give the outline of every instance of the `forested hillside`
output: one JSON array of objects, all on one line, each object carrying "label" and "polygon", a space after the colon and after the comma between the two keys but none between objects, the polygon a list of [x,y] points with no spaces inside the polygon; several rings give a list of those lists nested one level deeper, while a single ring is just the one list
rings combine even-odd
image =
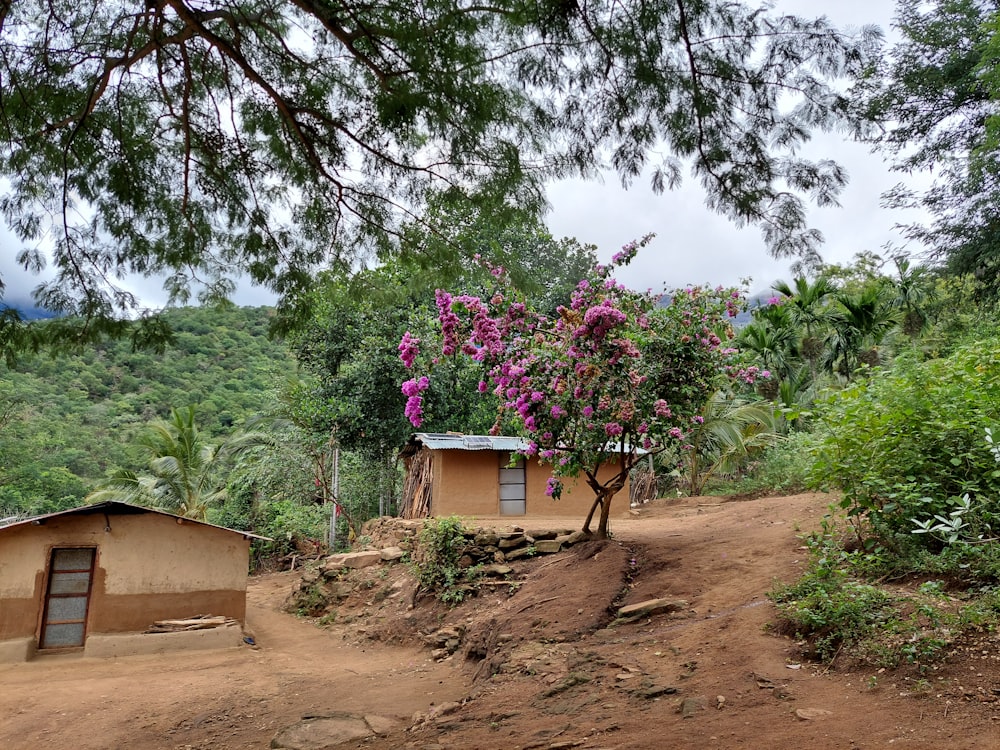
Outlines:
[{"label": "forested hillside", "polygon": [[115,467],[142,464],[135,447],[136,436],[152,420],[169,417],[171,410],[195,406],[199,430],[209,439],[224,437],[246,420],[273,404],[276,385],[295,369],[295,360],[284,345],[267,337],[270,308],[181,308],[165,314],[176,334],[175,340],[162,355],[132,349],[127,341],[113,341],[72,354],[23,356],[13,368],[0,368],[0,509],[45,512],[78,504],[95,482]]}]

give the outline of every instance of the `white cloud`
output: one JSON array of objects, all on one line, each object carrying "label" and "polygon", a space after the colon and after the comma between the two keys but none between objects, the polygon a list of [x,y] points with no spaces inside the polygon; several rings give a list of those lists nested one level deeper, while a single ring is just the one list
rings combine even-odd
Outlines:
[{"label": "white cloud", "polygon": [[[550,199],[553,208],[546,223],[555,236],[572,236],[598,246],[600,260],[607,261],[623,244],[653,231],[658,237],[638,255],[632,265],[618,274],[620,280],[633,288],[660,290],[664,285],[671,287],[703,283],[731,285],[751,276],[753,292],[767,288],[777,279],[790,279],[790,259],[776,260],[768,254],[757,226],[739,227],[705,207],[700,186],[689,178],[679,190],[656,196],[646,185],[638,184],[626,192],[611,175],[602,183],[566,180],[551,186]],[[810,225],[820,229],[826,241],[820,250],[825,262],[847,264],[860,251],[881,252],[888,242],[897,247],[905,244],[895,226],[915,218],[912,214],[880,208],[880,194],[898,181],[898,175],[891,174],[880,156],[869,154],[867,148],[829,134],[816,139],[811,148],[819,155],[836,160],[846,168],[851,180],[841,196],[841,207],[811,208],[809,216]]]},{"label": "white cloud", "polygon": [[[567,180],[553,185],[549,196],[552,207],[547,224],[556,237],[567,236],[598,245],[600,260],[607,261],[622,245],[651,231],[658,236],[619,277],[623,283],[638,289],[672,287],[702,283],[730,285],[752,276],[752,291],[766,290],[777,279],[790,279],[789,261],[770,258],[757,227],[739,228],[705,207],[701,187],[688,175],[679,190],[656,196],[640,178],[627,192],[611,174],[602,183]],[[900,181],[900,175],[891,173],[882,156],[837,134],[816,134],[806,152],[811,159],[832,158],[846,168],[851,181],[841,196],[841,208],[811,208],[809,222],[823,233],[825,242],[820,252],[827,263],[849,263],[859,251],[880,252],[888,242],[897,247],[905,244],[895,226],[913,220],[916,215],[880,208],[880,194]],[[890,23],[895,4],[890,0],[844,0],[823,8],[822,13],[841,28],[877,24],[892,38]],[[779,0],[777,10],[809,17],[817,15],[815,0]]]}]

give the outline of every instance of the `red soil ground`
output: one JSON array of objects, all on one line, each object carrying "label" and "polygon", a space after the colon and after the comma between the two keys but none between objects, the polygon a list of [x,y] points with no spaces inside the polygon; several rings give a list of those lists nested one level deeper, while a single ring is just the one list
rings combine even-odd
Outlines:
[{"label": "red soil ground", "polygon": [[[776,612],[765,596],[777,580],[794,581],[807,562],[799,535],[817,526],[830,498],[811,494],[727,502],[712,497],[653,503],[638,514],[613,521],[614,542],[581,544],[561,554],[515,563],[516,591],[503,585],[452,610],[425,598],[413,603],[402,565],[376,574],[340,607],[327,627],[280,611],[297,573],[256,577],[250,585],[248,619],[258,647],[101,661],[60,656],[0,667],[0,749],[48,749],[232,750],[268,747],[277,732],[305,717],[340,711],[388,718],[387,734],[337,746],[348,748],[524,748],[831,748],[984,749],[1000,747],[1000,652],[994,635],[987,635],[925,675],[803,663],[797,643],[774,632]],[[613,625],[612,614],[618,606],[659,597],[687,601],[681,612]],[[419,636],[451,623],[465,627],[464,645],[450,658],[436,663]]]}]

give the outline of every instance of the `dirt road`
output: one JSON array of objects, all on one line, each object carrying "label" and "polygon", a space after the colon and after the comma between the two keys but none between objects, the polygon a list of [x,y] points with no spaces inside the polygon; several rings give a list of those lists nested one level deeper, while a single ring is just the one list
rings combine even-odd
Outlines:
[{"label": "dirt road", "polygon": [[[830,499],[817,494],[736,502],[703,497],[652,505],[637,516],[613,521],[614,543],[580,545],[569,552],[517,564],[517,591],[502,589],[452,610],[421,604],[411,612],[402,597],[371,598],[326,630],[278,610],[295,577],[285,573],[253,579],[248,616],[259,647],[106,661],[59,657],[0,667],[0,748],[6,750],[73,749],[224,750],[267,748],[277,732],[306,716],[341,711],[382,716],[391,721],[386,734],[341,746],[372,748],[692,748],[970,748],[1000,748],[1000,648],[953,659],[930,674],[845,672],[802,663],[795,643],[769,629],[775,614],[765,595],[776,580],[793,581],[807,561],[798,533],[816,527]],[[610,607],[660,597],[687,601],[681,612],[608,627]],[[466,629],[466,648],[436,664],[416,633],[451,622]],[[413,714],[453,702],[450,712],[413,727]]]}]

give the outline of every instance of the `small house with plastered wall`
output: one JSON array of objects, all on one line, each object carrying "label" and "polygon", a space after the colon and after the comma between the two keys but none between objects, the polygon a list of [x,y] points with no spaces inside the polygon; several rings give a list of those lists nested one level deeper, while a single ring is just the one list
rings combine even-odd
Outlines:
[{"label": "small house with plastered wall", "polygon": [[[87,656],[153,653],[173,648],[235,646],[243,639],[239,625],[245,620],[250,541],[255,535],[185,518],[154,509],[117,502],[105,502],[0,525],[0,661],[21,661],[40,653],[80,650]],[[229,626],[182,633],[142,634],[157,621],[195,617],[206,614],[229,620]]]},{"label": "small house with plastered wall", "polygon": [[[467,435],[456,433],[415,433],[400,454],[407,466],[400,515],[405,518],[444,517],[453,515],[471,517],[560,517],[585,518],[596,497],[582,474],[576,478],[563,478],[563,491],[559,500],[546,495],[548,481],[552,476],[551,466],[541,462],[536,456],[523,456],[529,442],[517,437]],[[597,477],[604,482],[617,474],[616,463],[610,463],[601,467]],[[629,494],[628,482],[618,495],[627,505]]]}]

